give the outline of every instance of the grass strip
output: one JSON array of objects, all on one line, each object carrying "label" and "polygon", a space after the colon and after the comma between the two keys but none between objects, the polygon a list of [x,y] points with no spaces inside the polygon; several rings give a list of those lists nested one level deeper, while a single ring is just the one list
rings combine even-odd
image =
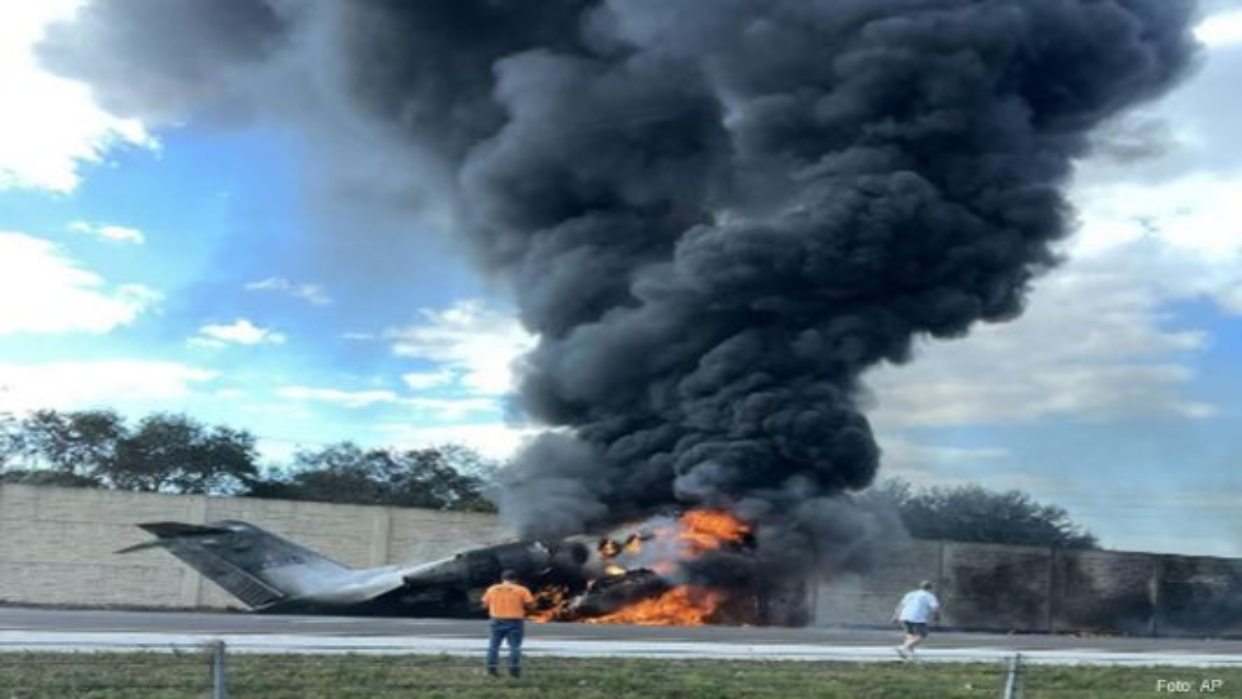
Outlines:
[{"label": "grass strip", "polygon": [[[625,659],[527,657],[522,679],[487,677],[478,658],[418,655],[390,656],[230,655],[226,666],[230,699],[327,699],[377,697],[556,699],[635,699],[653,697],[677,699],[716,699],[720,697],[788,698],[797,697],[901,699],[998,697],[1006,676],[1004,664],[934,664]],[[0,653],[0,699],[177,699],[210,696],[210,656],[206,652],[173,653]],[[1101,668],[1025,666],[1021,676],[1022,697],[1030,699],[1157,696],[1157,680],[1184,679],[1221,681],[1213,696],[1242,696],[1242,670],[1189,670],[1182,668]]]}]

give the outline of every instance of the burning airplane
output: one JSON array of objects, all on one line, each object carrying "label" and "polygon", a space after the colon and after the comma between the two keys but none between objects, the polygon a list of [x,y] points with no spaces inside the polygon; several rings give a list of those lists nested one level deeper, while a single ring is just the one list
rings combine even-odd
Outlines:
[{"label": "burning airplane", "polygon": [[[501,479],[500,512],[522,537],[558,542],[577,532],[602,531],[670,509],[727,509],[755,526],[750,553],[713,552],[681,566],[694,588],[659,589],[666,577],[653,568],[652,600],[712,605],[717,590],[746,588],[759,571],[785,579],[861,565],[890,532],[849,499],[875,479],[881,455],[861,398],[866,371],[878,365],[909,361],[919,340],[959,338],[979,323],[1008,321],[1021,314],[1028,289],[1059,260],[1056,245],[1074,231],[1066,190],[1096,128],[1168,90],[1194,63],[1193,0],[361,0],[353,1],[95,2],[48,36],[40,56],[61,73],[90,82],[103,105],[158,122],[262,120],[301,136],[314,172],[339,180],[343,223],[323,232],[347,242],[332,262],[372,276],[364,261],[396,258],[391,227],[372,225],[398,216],[403,230],[437,229],[457,240],[495,287],[511,291],[520,320],[539,342],[522,360],[511,408],[520,420],[549,429],[517,454]],[[407,595],[409,569],[347,584],[358,600]],[[468,558],[430,565],[458,581],[470,576]],[[306,594],[256,587],[272,603]],[[613,587],[608,577],[595,577],[597,597]],[[355,580],[339,566],[320,563],[341,580]]]},{"label": "burning airplane", "polygon": [[138,524],[157,539],[121,550],[120,554],[161,547],[207,577],[255,612],[268,613],[459,617],[481,616],[479,598],[485,588],[498,580],[502,570],[513,570],[535,592],[538,603],[534,620],[657,625],[696,625],[708,623],[789,623],[795,615],[774,615],[771,586],[714,587],[696,582],[693,567],[714,555],[748,556],[753,544],[753,527],[725,511],[698,509],[675,515],[660,515],[599,537],[583,535],[550,541],[517,541],[472,549],[437,561],[355,570],[249,523],[226,520],[202,525],[168,522]]}]

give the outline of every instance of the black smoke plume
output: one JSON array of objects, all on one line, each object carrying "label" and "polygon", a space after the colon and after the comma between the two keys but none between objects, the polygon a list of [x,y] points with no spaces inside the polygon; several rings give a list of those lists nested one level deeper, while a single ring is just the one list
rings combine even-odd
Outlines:
[{"label": "black smoke plume", "polygon": [[[131,95],[142,83],[99,74],[119,62],[134,76],[197,80],[202,90],[175,89],[176,108],[198,98],[200,111],[245,99],[255,111],[296,91],[286,85],[235,87],[258,74],[251,62],[301,65],[323,104],[348,105],[399,147],[417,153],[409,165],[450,202],[457,228],[484,269],[511,286],[525,324],[541,338],[527,358],[514,406],[522,418],[554,428],[524,450],[506,474],[502,510],[528,535],[562,535],[689,503],[730,507],[758,523],[759,550],[768,564],[835,565],[851,559],[871,526],[841,495],[871,483],[880,453],[856,400],[861,372],[878,363],[907,361],[913,337],[959,337],[978,321],[1005,321],[1018,315],[1031,280],[1056,262],[1050,247],[1071,229],[1063,188],[1092,128],[1125,108],[1158,95],[1181,75],[1193,59],[1190,0],[406,0],[303,4],[289,0],[149,3],[117,0],[99,5],[78,26],[125,27],[126,46],[76,43],[72,26],[51,37],[44,56],[66,73],[85,75],[114,103],[139,113],[159,107],[160,95]],[[213,16],[178,32],[151,33],[136,27],[170,11]],[[192,40],[193,56],[157,61],[198,25],[210,28],[211,51]],[[284,107],[270,113],[307,123],[317,112]],[[109,59],[91,61],[91,46]]]}]

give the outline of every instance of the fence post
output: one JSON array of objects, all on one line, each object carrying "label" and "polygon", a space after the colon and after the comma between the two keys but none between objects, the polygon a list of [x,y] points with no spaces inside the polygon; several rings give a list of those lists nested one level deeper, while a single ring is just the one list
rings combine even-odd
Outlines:
[{"label": "fence post", "polygon": [[1003,692],[1002,699],[1014,699],[1020,667],[1021,657],[1021,653],[1015,653],[1009,660],[1008,668]]},{"label": "fence post", "polygon": [[1150,636],[1157,638],[1160,634],[1160,620],[1162,609],[1161,589],[1163,585],[1163,572],[1165,557],[1161,556],[1153,556],[1152,561],[1153,565],[1149,585],[1149,597],[1151,609],[1148,632]]},{"label": "fence post", "polygon": [[1059,550],[1055,547],[1049,547],[1047,578],[1047,594],[1046,603],[1045,632],[1051,634],[1056,634],[1056,620],[1059,590],[1056,584],[1057,580],[1058,563],[1060,556]]},{"label": "fence post", "polygon": [[227,699],[227,691],[225,665],[226,653],[226,644],[222,641],[217,641],[212,644],[212,699]]}]

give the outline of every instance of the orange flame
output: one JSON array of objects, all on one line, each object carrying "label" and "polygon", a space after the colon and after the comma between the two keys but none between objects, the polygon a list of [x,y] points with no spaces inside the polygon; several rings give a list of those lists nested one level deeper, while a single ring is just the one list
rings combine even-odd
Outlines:
[{"label": "orange flame", "polygon": [[642,548],[642,537],[637,534],[631,534],[627,539],[622,548],[622,552],[631,554],[638,553]]},{"label": "orange flame", "polygon": [[[611,614],[586,620],[587,623],[606,624],[670,625],[690,626],[707,624],[727,598],[726,592],[687,585],[679,585],[656,597],[634,602]],[[687,511],[680,516],[677,527],[661,528],[654,533],[655,538],[675,537],[684,544],[678,557],[682,560],[694,559],[709,551],[717,550],[727,545],[741,543],[753,532],[753,527],[726,510],[699,509]],[[650,569],[665,576],[675,574],[678,560],[659,560],[649,565]],[[633,534],[621,548],[627,552],[636,552],[641,546],[641,538]]]},{"label": "orange flame", "polygon": [[[668,579],[676,576],[679,564],[726,546],[743,543],[753,531],[753,527],[725,510],[701,509],[684,512],[675,523],[642,532],[632,533],[621,542],[605,536],[598,544],[599,555],[607,562],[601,573],[607,577],[627,575],[630,571],[624,566],[625,554],[636,556],[654,550],[658,559],[641,561],[643,567]],[[637,600],[610,614],[582,620],[596,624],[679,625],[687,626],[709,624],[728,598],[726,591],[679,584],[652,598]],[[573,602],[566,588],[554,585],[545,587],[537,592],[537,611],[530,615],[535,622],[548,622],[574,615],[567,612]],[[651,542],[654,546],[649,550],[644,542]],[[673,543],[669,547],[658,542]]]},{"label": "orange flame", "polygon": [[729,543],[740,543],[751,533],[752,527],[729,512],[722,510],[689,510],[680,517],[682,527],[679,537],[689,543],[693,557],[708,551],[715,550]]},{"label": "orange flame", "polygon": [[589,624],[622,624],[676,626],[704,625],[724,600],[723,594],[709,589],[683,585],[672,588],[658,597],[635,602],[613,613],[585,620]]},{"label": "orange flame", "polygon": [[555,619],[569,599],[569,593],[565,587],[557,585],[549,585],[538,590],[535,594],[535,610],[528,614],[529,619],[537,623],[546,623]]}]

